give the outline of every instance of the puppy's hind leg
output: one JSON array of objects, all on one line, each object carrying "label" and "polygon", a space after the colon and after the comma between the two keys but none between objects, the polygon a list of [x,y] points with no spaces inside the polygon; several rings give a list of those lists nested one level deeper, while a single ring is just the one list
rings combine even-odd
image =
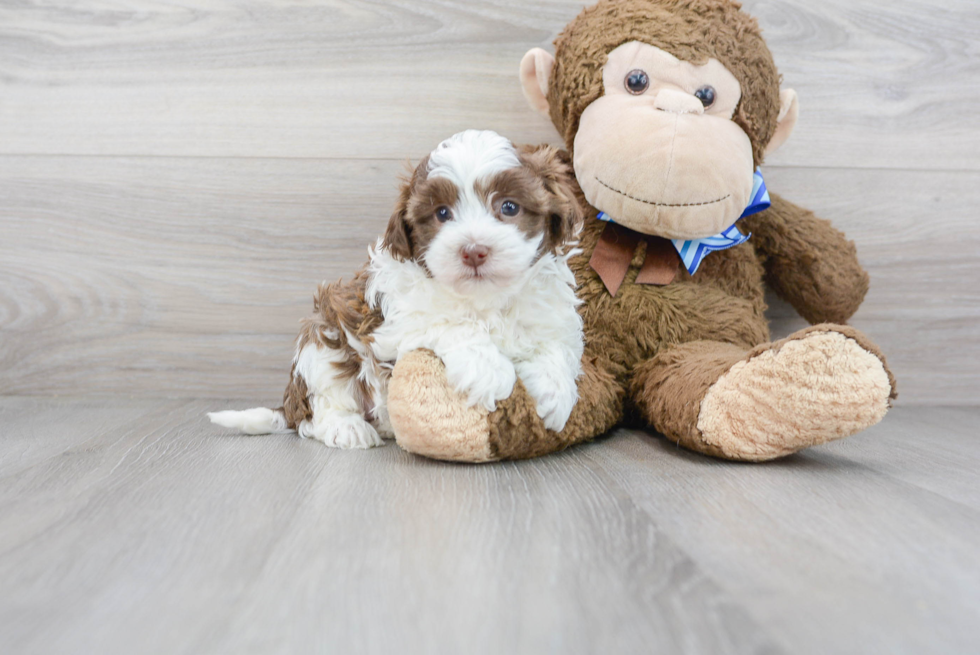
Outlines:
[{"label": "puppy's hind leg", "polygon": [[318,408],[314,413],[314,420],[304,420],[298,427],[298,431],[301,437],[315,439],[331,447],[346,449],[365,449],[385,445],[376,429],[359,414],[331,408]]},{"label": "puppy's hind leg", "polygon": [[331,447],[350,449],[364,449],[383,445],[383,441],[375,428],[365,418],[364,409],[369,391],[361,388],[347,365],[347,354],[331,348],[309,344],[302,348],[296,360],[295,375],[303,379],[308,391],[308,414],[296,425],[300,437],[315,439]]}]

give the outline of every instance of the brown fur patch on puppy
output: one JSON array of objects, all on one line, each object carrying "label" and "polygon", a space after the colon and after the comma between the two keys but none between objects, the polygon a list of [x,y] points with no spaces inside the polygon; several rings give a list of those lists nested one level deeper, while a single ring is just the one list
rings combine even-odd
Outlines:
[{"label": "brown fur patch on puppy", "polygon": [[[341,280],[334,283],[319,286],[314,296],[314,314],[302,320],[300,333],[297,342],[297,353],[310,344],[344,353],[342,360],[333,364],[342,379],[354,381],[356,397],[367,417],[373,408],[370,398],[370,391],[362,380],[357,378],[363,360],[349,341],[348,334],[367,347],[373,339],[372,334],[383,321],[380,310],[370,308],[365,298],[368,275],[363,268],[348,282]],[[289,428],[295,429],[299,423],[312,417],[312,410],[309,403],[309,390],[305,381],[296,374],[294,363],[284,395],[282,410]]]},{"label": "brown fur patch on puppy", "polygon": [[[451,209],[458,201],[459,191],[453,182],[445,178],[424,178],[415,185],[415,189],[406,209],[405,220],[410,230],[414,259],[424,266],[423,259],[431,243],[435,238],[442,226],[436,215],[437,210],[444,207]],[[425,172],[416,174],[421,176]]]},{"label": "brown fur patch on puppy", "polygon": [[459,191],[453,182],[444,178],[428,178],[428,172],[430,156],[426,156],[415,168],[409,178],[403,181],[396,207],[389,221],[382,244],[395,258],[401,261],[412,259],[424,265],[423,258],[428,247],[439,231],[441,224],[434,214],[441,207],[453,208],[459,197]]},{"label": "brown fur patch on puppy", "polygon": [[310,402],[310,395],[305,380],[300,376],[296,376],[296,367],[294,363],[291,369],[289,381],[284,392],[283,403],[280,409],[284,416],[288,427],[295,430],[301,421],[311,419],[313,414]]},{"label": "brown fur patch on puppy", "polygon": [[408,206],[417,186],[427,175],[429,156],[426,156],[415,168],[411,175],[403,179],[398,198],[395,208],[391,216],[381,244],[398,260],[402,261],[413,258],[412,226],[408,220]]},{"label": "brown fur patch on puppy", "polygon": [[[512,223],[528,237],[544,236],[540,253],[557,253],[572,239],[584,220],[582,207],[576,195],[577,187],[568,154],[554,146],[522,146],[517,152],[522,167],[505,170],[489,179],[477,183],[476,190],[486,206],[502,221]],[[443,207],[452,209],[459,201],[459,189],[447,178],[428,176],[429,157],[425,157],[403,183],[395,209],[389,221],[382,244],[400,261],[412,259],[424,266],[424,255],[443,224],[436,218],[436,211]],[[503,216],[500,205],[511,199],[521,207],[521,213],[514,217]]]},{"label": "brown fur patch on puppy", "polygon": [[[500,221],[512,224],[529,238],[543,237],[539,255],[550,252],[557,254],[574,236],[583,219],[582,209],[575,197],[570,168],[555,155],[556,149],[546,146],[538,150],[520,154],[522,167],[504,171],[477,185],[477,191],[485,204]],[[512,201],[520,207],[520,213],[511,217],[503,215],[501,208],[506,201]]]}]

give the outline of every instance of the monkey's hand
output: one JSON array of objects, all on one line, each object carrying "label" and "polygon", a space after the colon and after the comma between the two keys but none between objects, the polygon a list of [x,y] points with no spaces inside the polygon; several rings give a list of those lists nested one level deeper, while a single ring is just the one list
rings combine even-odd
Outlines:
[{"label": "monkey's hand", "polygon": [[767,284],[782,298],[790,304],[810,323],[845,323],[857,310],[868,291],[869,279],[867,272],[858,263],[855,245],[828,221],[817,217],[810,211],[795,205],[775,194],[771,194],[772,206],[762,213],[742,219],[743,226],[753,234],[752,241],[764,260]]},{"label": "monkey's hand", "polygon": [[622,417],[623,389],[613,374],[598,367],[591,357],[582,360],[582,373],[577,380],[579,402],[575,403],[560,432],[549,429],[540,415],[536,400],[529,394],[522,380],[517,380],[509,397],[496,403],[496,409],[490,413],[484,406],[469,406],[466,395],[454,388],[447,378],[447,367],[431,350],[417,350],[400,357],[394,369],[389,387],[388,408],[391,424],[398,444],[410,452],[441,460],[479,462],[536,457],[597,436],[611,429]]}]

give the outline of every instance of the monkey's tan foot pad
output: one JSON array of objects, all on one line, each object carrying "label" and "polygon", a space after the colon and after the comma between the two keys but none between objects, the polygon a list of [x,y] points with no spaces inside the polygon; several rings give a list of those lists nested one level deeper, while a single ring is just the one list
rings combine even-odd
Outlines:
[{"label": "monkey's tan foot pad", "polygon": [[894,395],[894,382],[879,351],[857,330],[841,326],[818,326],[800,332],[782,341],[761,347],[727,371],[707,392],[701,404],[697,426],[704,440],[716,446],[732,459],[762,461],[784,456],[805,448],[849,436],[877,423],[883,418]]},{"label": "monkey's tan foot pad", "polygon": [[449,385],[442,361],[429,350],[416,350],[402,357],[396,364],[389,384],[388,405],[389,417],[399,446],[409,452],[440,460],[467,462],[485,462],[497,460],[490,445],[490,433],[488,413],[484,407],[467,407],[464,396]]}]

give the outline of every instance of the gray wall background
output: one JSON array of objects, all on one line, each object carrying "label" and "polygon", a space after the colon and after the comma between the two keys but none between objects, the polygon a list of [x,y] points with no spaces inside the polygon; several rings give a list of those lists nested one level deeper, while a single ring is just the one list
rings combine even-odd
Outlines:
[{"label": "gray wall background", "polygon": [[[469,127],[493,128],[519,142],[559,142],[553,127],[526,107],[517,78],[518,61],[528,48],[549,43],[585,3],[560,0],[429,1],[185,2],[68,3],[61,2],[0,4],[0,395],[107,394],[277,399],[285,379],[298,320],[309,311],[315,285],[353,272],[388,219],[405,160],[419,158],[446,136]],[[800,92],[803,113],[795,135],[764,169],[771,188],[833,221],[857,242],[861,259],[872,275],[872,292],[852,323],[871,334],[883,347],[899,378],[901,404],[976,404],[980,389],[980,244],[980,5],[975,1],[752,0],[743,5],[759,18],[786,84]],[[789,307],[773,300],[774,333],[782,335],[804,324]]]}]

